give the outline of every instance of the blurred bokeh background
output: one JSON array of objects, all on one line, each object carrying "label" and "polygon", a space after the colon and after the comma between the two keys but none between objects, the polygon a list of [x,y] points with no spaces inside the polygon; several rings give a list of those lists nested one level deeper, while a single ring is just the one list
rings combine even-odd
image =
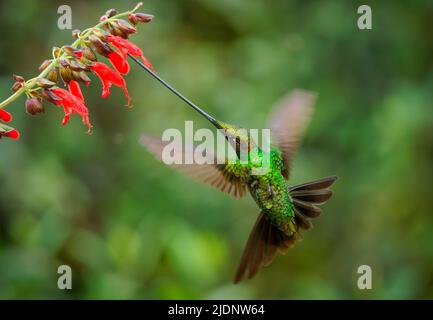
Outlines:
[{"label": "blurred bokeh background", "polygon": [[[333,197],[311,231],[304,234],[304,240],[283,257],[279,256],[270,268],[264,268],[255,279],[235,286],[231,281],[245,242],[259,211],[250,196],[239,201],[189,179],[159,163],[138,144],[137,139],[144,132],[159,136],[167,128],[184,129],[184,120],[194,120],[196,128],[209,127],[199,116],[133,64],[127,82],[135,108],[125,110],[123,93],[116,87],[110,99],[101,99],[99,80],[84,90],[95,130],[90,136],[76,115],[65,128],[61,126],[62,109],[46,104],[46,115],[34,117],[25,114],[23,97],[8,107],[22,136],[18,143],[4,138],[0,144],[0,298],[191,299],[227,298],[304,299],[379,299],[433,298],[433,39],[433,3],[429,1],[372,1],[373,30],[360,31],[357,27],[359,1],[172,0],[158,1],[146,0],[142,11],[156,15],[152,23],[142,26],[132,40],[141,46],[159,74],[216,117],[227,122],[253,128],[264,127],[273,103],[288,91],[296,87],[317,91],[319,95],[316,112],[294,163],[292,179],[293,184],[333,174],[340,176]],[[2,1],[0,5],[0,99],[10,94],[13,73],[29,78],[36,75],[39,64],[51,55],[51,47],[72,42],[70,31],[57,29],[57,6],[68,3],[73,9],[73,28],[83,29],[92,25],[111,6],[125,12],[136,4],[131,1]],[[57,267],[62,264],[71,265],[73,272],[73,290],[64,292],[57,288]],[[365,263],[373,269],[373,290],[357,289],[357,268]]]}]

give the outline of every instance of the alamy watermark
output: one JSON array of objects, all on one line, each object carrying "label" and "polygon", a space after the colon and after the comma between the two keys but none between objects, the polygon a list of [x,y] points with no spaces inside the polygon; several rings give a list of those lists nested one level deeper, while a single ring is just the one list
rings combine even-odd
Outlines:
[{"label": "alamy watermark", "polygon": [[200,165],[207,164],[229,164],[250,165],[252,175],[263,175],[269,172],[270,166],[270,129],[248,129],[228,127],[224,129],[212,130],[204,128],[194,130],[193,121],[185,121],[185,129],[184,134],[179,130],[174,128],[166,129],[162,135],[162,140],[166,143],[162,151],[161,158],[164,163],[168,165],[196,164]]},{"label": "alamy watermark", "polygon": [[358,277],[357,285],[360,290],[371,289],[372,289],[372,268],[368,265],[360,265],[358,268],[357,273],[360,274],[359,279]]},{"label": "alamy watermark", "polygon": [[362,5],[358,7],[357,12],[360,15],[357,21],[357,25],[360,30],[371,30],[372,28],[372,10],[370,6],[368,5]]},{"label": "alamy watermark", "polygon": [[59,5],[57,12],[60,16],[57,21],[57,25],[60,30],[71,29],[72,29],[72,10],[70,6],[68,5],[61,5],[60,7]]},{"label": "alamy watermark", "polygon": [[60,265],[57,270],[57,273],[60,274],[59,279],[58,277],[57,285],[60,290],[68,290],[72,289],[72,270],[70,266],[68,265]]}]

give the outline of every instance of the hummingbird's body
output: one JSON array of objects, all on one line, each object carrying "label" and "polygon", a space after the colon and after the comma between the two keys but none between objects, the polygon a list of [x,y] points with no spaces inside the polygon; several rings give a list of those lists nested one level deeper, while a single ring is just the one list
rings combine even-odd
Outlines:
[{"label": "hummingbird's body", "polygon": [[[283,254],[301,238],[300,229],[309,230],[312,226],[310,219],[319,216],[321,210],[318,206],[324,203],[331,197],[332,193],[329,188],[336,180],[335,176],[325,178],[291,187],[286,184],[289,177],[290,165],[299,140],[308,124],[314,102],[314,96],[308,92],[300,91],[293,91],[281,104],[280,108],[275,112],[270,124],[271,138],[276,143],[270,147],[268,152],[261,148],[247,135],[243,129],[218,121],[185,99],[187,103],[203,115],[223,133],[226,139],[236,152],[238,158],[234,161],[226,159],[223,163],[174,165],[176,168],[237,198],[243,197],[248,191],[260,209],[260,213],[251,232],[243,253],[234,281],[237,283],[245,277],[252,278],[262,266],[267,266],[272,262],[277,252]],[[158,139],[147,136],[142,136],[141,142],[160,159],[163,150],[167,144]],[[262,166],[264,159],[269,159],[269,169],[258,175],[255,170]],[[240,150],[248,153],[248,161],[240,161]],[[182,149],[183,155],[195,149],[186,147]]]},{"label": "hummingbird's body", "polygon": [[[261,210],[265,214],[272,224],[276,226],[287,235],[289,236],[295,231],[295,227],[292,221],[295,215],[292,202],[288,191],[286,181],[282,175],[283,163],[281,157],[281,152],[273,146],[267,155],[255,145],[252,147],[257,149],[249,154],[254,154],[258,159],[254,159],[246,164],[242,164],[238,161],[237,163],[226,165],[226,171],[232,172],[242,180],[248,187],[250,194]],[[251,170],[255,167],[259,168],[263,161],[263,157],[269,157],[270,161],[269,169],[267,173],[258,175],[251,174]]]}]

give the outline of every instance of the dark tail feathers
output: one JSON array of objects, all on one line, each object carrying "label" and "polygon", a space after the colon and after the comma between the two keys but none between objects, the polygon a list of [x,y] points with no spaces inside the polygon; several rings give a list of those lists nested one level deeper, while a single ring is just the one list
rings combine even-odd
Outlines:
[{"label": "dark tail feathers", "polygon": [[[289,236],[287,235],[272,224],[264,213],[260,213],[252,230],[249,237],[242,256],[233,283],[237,283],[245,277],[250,279],[264,266],[270,265],[274,258],[277,252],[285,254],[289,248],[301,237],[298,231]],[[307,230],[312,227],[311,219],[319,216],[322,210],[317,206],[323,204],[332,196],[332,191],[328,188],[337,180],[337,176],[331,176],[291,187],[288,189],[294,205],[295,213],[295,221],[298,227]]]},{"label": "dark tail feathers", "polygon": [[332,195],[332,191],[329,189],[337,179],[336,175],[320,179],[294,186],[288,188],[291,197],[294,205],[295,213],[295,221],[300,228],[307,230],[313,227],[311,220],[309,219],[318,217],[321,213],[321,209],[317,206],[324,204]]},{"label": "dark tail feathers", "polygon": [[249,237],[242,256],[234,279],[234,283],[237,283],[245,277],[251,279],[260,270],[262,266],[267,266],[272,262],[278,250],[283,254],[287,253],[288,248],[296,242],[298,233],[294,233],[292,236],[288,236],[273,225],[264,213],[260,213],[252,230]]}]

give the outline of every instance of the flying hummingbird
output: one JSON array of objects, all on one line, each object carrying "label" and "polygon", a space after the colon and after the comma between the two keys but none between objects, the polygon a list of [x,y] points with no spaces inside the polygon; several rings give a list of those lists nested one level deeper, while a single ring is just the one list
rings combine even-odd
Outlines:
[{"label": "flying hummingbird", "polygon": [[[321,212],[319,206],[325,203],[332,195],[331,186],[336,180],[337,176],[331,176],[301,184],[293,186],[286,184],[289,177],[291,163],[300,139],[309,123],[316,98],[314,94],[306,91],[294,90],[280,101],[270,118],[269,126],[274,144],[267,150],[263,149],[245,133],[244,129],[218,121],[186,98],[138,60],[134,59],[138,64],[169,89],[213,124],[217,129],[221,130],[226,138],[238,155],[240,150],[257,155],[262,158],[266,156],[270,158],[270,167],[266,174],[253,174],[254,165],[250,162],[228,161],[224,163],[175,165],[175,167],[195,178],[211,185],[237,198],[241,198],[249,192],[259,208],[260,212],[248,239],[234,278],[234,284],[245,278],[251,279],[264,266],[270,265],[277,253],[285,254],[289,248],[301,239],[300,229],[309,230],[312,226],[311,219],[318,217]],[[143,134],[140,140],[157,158],[161,159],[163,150],[167,142]],[[182,148],[182,152],[191,152],[192,147]]]}]

